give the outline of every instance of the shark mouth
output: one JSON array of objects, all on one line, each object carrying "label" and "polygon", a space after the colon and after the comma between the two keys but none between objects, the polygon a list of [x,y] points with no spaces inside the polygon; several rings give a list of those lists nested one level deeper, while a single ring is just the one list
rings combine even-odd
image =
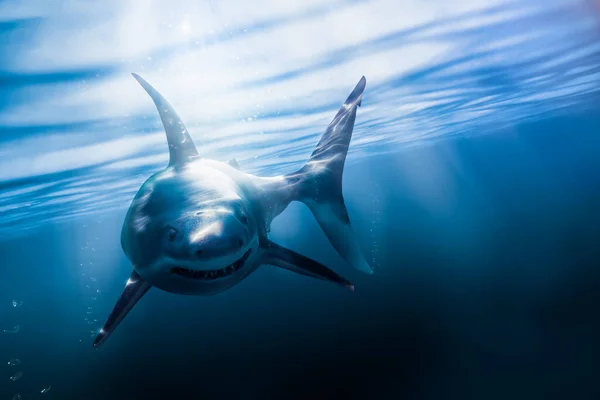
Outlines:
[{"label": "shark mouth", "polygon": [[193,270],[181,267],[176,267],[172,268],[171,272],[185,278],[199,280],[211,280],[226,277],[241,269],[253,250],[249,248],[242,257],[233,263],[221,269],[211,270]]}]

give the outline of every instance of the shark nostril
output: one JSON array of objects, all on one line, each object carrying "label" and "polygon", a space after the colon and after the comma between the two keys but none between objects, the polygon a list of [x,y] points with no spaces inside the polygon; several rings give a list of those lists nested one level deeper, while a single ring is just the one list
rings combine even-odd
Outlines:
[{"label": "shark nostril", "polygon": [[240,247],[244,246],[242,245],[244,244],[242,239],[238,239],[238,246]]},{"label": "shark nostril", "polygon": [[196,257],[199,258],[201,257],[203,252],[201,251],[203,250],[197,250],[195,253]]}]

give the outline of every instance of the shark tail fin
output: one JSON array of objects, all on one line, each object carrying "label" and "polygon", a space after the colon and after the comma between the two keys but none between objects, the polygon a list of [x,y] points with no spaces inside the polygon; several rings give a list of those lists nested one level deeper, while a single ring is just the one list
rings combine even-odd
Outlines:
[{"label": "shark tail fin", "polygon": [[344,260],[357,269],[370,275],[374,272],[363,256],[356,237],[351,227],[342,192],[342,177],[344,165],[354,126],[357,110],[362,101],[362,95],[366,85],[366,80],[363,76],[337,113],[325,131],[307,163],[296,173],[287,175],[288,182],[297,186],[297,199],[306,204],[314,215],[322,229],[334,247]]}]

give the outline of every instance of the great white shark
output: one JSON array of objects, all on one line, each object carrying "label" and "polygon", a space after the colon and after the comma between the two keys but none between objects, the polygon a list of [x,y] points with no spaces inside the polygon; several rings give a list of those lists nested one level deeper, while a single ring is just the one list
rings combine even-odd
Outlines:
[{"label": "great white shark", "polygon": [[186,295],[206,295],[218,293],[234,286],[262,265],[272,265],[304,275],[333,282],[354,291],[354,286],[347,280],[319,262],[272,242],[268,237],[270,223],[293,201],[299,201],[308,206],[332,245],[349,265],[370,275],[373,271],[363,256],[351,226],[342,192],[342,175],[357,113],[366,84],[363,76],[328,126],[306,164],[295,173],[273,177],[259,177],[241,171],[235,159],[225,163],[203,158],[197,150],[184,124],[164,97],[138,74],[132,74],[153,100],[165,128],[170,156],[168,166],[145,181],[135,196],[126,215],[121,233],[121,245],[134,268],[121,295],[92,345],[96,348],[103,344],[127,314],[151,287]]}]

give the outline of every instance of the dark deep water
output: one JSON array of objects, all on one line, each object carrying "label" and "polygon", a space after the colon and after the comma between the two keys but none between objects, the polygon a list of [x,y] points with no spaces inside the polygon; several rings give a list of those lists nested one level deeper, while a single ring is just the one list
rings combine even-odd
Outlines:
[{"label": "dark deep water", "polygon": [[[19,323],[19,333],[1,335],[0,398],[10,398],[18,391],[26,398],[71,399],[286,399],[291,398],[314,399],[600,399],[597,375],[600,365],[598,306],[600,302],[600,210],[600,113],[533,121],[483,136],[447,138],[389,155],[367,157],[346,165],[344,190],[351,219],[370,258],[375,258],[376,272],[370,277],[343,267],[309,212],[295,203],[273,223],[272,239],[333,266],[357,286],[354,294],[331,284],[265,266],[233,289],[212,297],[183,297],[152,290],[127,317],[103,348],[94,351],[90,331],[104,322],[131,271],[120,248],[119,235],[125,210],[72,220],[31,231],[25,236],[0,242],[3,270],[0,286],[0,319],[5,330]],[[24,375],[14,383],[7,379],[19,369]],[[10,358],[20,358],[21,366],[6,365]],[[14,299],[24,301],[20,308],[11,307]],[[40,390],[51,385],[51,392],[41,395]]]}]

